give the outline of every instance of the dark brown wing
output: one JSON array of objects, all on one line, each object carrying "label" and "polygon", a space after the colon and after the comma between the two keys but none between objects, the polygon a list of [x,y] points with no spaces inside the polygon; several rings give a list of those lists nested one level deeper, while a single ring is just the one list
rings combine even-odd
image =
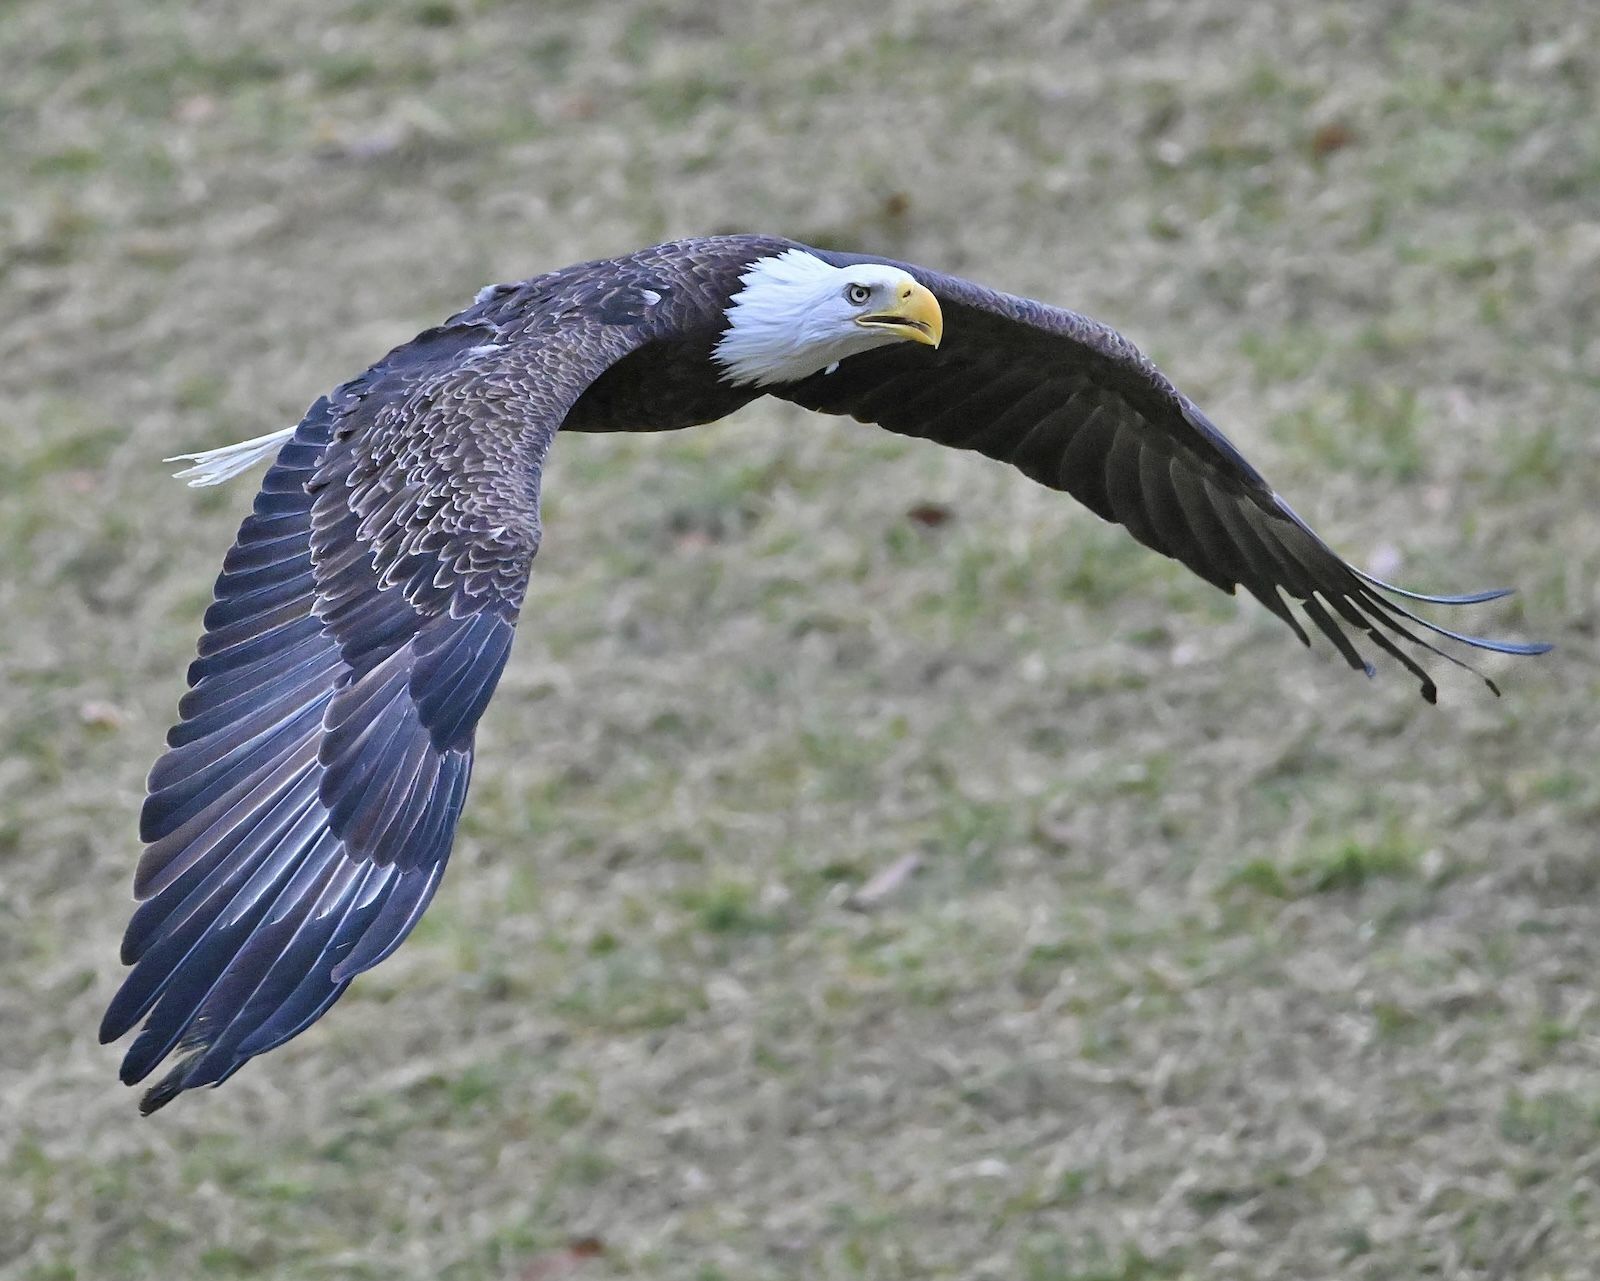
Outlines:
[{"label": "dark brown wing", "polygon": [[[1343,629],[1355,628],[1419,679],[1424,699],[1436,701],[1436,684],[1399,642],[1409,643],[1464,667],[1470,666],[1418,634],[1420,630],[1479,649],[1530,655],[1550,648],[1462,635],[1419,618],[1394,597],[1441,605],[1473,604],[1503,596],[1503,590],[1434,597],[1395,588],[1359,571],[1339,557],[1284,502],[1216,426],[1121,335],[1085,317],[907,264],[899,263],[937,294],[945,315],[944,342],[937,351],[907,344],[871,351],[774,393],[811,409],[840,414],[1008,462],[1042,484],[1068,492],[1104,519],[1121,524],[1142,543],[1177,560],[1226,592],[1242,585],[1309,644],[1307,633],[1279,593],[1287,593],[1355,669],[1373,674]],[[882,260],[818,252],[836,265]]]},{"label": "dark brown wing", "polygon": [[140,829],[147,846],[136,875],[137,908],[123,942],[123,961],[134,966],[101,1024],[102,1041],[145,1023],[121,1066],[125,1083],[139,1082],[176,1049],[182,1056],[140,1105],[148,1113],[188,1088],[216,1083],[317,1020],[358,974],[391,954],[422,915],[442,875],[471,771],[474,729],[504,666],[539,536],[538,489],[545,452],[568,407],[595,376],[636,343],[629,327],[582,323],[508,343],[492,324],[455,322],[428,332],[312,407],[272,467],[226,561],[168,749],[151,773]]}]

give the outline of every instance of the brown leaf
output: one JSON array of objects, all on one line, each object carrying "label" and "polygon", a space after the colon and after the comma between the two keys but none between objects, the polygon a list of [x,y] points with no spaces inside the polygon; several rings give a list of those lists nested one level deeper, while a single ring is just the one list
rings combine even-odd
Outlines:
[{"label": "brown leaf", "polygon": [[916,504],[909,508],[906,513],[907,518],[917,524],[930,528],[941,526],[951,520],[954,513],[949,506],[935,502],[929,501]]},{"label": "brown leaf", "polygon": [[604,1255],[605,1251],[604,1243],[597,1237],[590,1236],[574,1239],[561,1249],[541,1254],[531,1259],[520,1275],[519,1281],[555,1281],[572,1275],[586,1260]]},{"label": "brown leaf", "polygon": [[1317,128],[1311,136],[1310,147],[1313,155],[1319,159],[1350,146],[1355,140],[1355,134],[1350,128],[1341,122],[1334,121],[1325,123]]}]

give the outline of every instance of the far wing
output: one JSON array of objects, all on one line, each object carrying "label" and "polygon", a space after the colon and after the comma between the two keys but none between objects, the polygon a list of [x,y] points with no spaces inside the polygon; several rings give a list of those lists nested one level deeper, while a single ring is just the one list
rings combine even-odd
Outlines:
[{"label": "far wing", "polygon": [[[1041,484],[1068,492],[1102,518],[1122,525],[1142,543],[1179,561],[1225,592],[1243,586],[1309,644],[1307,633],[1279,593],[1286,593],[1354,668],[1373,674],[1343,629],[1357,629],[1419,679],[1424,699],[1436,701],[1436,685],[1402,642],[1468,667],[1418,631],[1480,649],[1530,655],[1550,648],[1463,635],[1419,618],[1395,598],[1441,605],[1469,605],[1506,595],[1502,590],[1436,597],[1405,591],[1366,575],[1343,560],[1294,513],[1218,428],[1121,335],[1083,316],[907,264],[900,264],[936,293],[945,314],[944,344],[936,351],[908,345],[880,348],[772,393],[812,409],[839,414],[1008,462]],[[855,255],[820,254],[837,265],[878,260]]]},{"label": "far wing", "polygon": [[563,332],[498,348],[492,327],[455,322],[428,332],[312,408],[270,470],[226,560],[168,748],[152,771],[140,825],[146,848],[134,884],[139,906],[123,940],[123,961],[133,966],[100,1027],[107,1042],[145,1023],[122,1065],[122,1080],[137,1083],[174,1051],[181,1056],[140,1104],[147,1114],[188,1088],[217,1083],[314,1022],[361,972],[387,958],[415,925],[440,881],[469,782],[475,728],[505,664],[539,535],[538,496],[543,457],[568,407],[596,375],[633,345],[619,330]]}]

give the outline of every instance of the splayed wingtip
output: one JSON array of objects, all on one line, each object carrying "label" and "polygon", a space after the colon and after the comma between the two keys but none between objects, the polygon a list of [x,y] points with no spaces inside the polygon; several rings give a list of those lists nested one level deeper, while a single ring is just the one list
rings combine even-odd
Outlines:
[{"label": "splayed wingtip", "polygon": [[1441,605],[1475,605],[1505,598],[1515,594],[1515,588],[1486,589],[1474,592],[1455,594],[1427,594],[1400,587],[1355,568],[1354,573],[1367,585],[1406,599],[1423,603]]}]

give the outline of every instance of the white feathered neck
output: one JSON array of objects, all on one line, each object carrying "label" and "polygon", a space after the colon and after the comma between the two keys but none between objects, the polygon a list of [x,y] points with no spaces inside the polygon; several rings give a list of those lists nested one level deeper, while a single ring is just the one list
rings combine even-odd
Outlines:
[{"label": "white feathered neck", "polygon": [[845,299],[844,290],[850,283],[896,287],[915,279],[903,270],[881,264],[861,264],[837,268],[800,248],[756,260],[741,277],[742,289],[731,298],[726,314],[729,326],[713,349],[713,356],[723,367],[722,380],[737,385],[764,386],[806,378],[849,356],[894,343],[897,335],[855,324],[856,311]]}]

